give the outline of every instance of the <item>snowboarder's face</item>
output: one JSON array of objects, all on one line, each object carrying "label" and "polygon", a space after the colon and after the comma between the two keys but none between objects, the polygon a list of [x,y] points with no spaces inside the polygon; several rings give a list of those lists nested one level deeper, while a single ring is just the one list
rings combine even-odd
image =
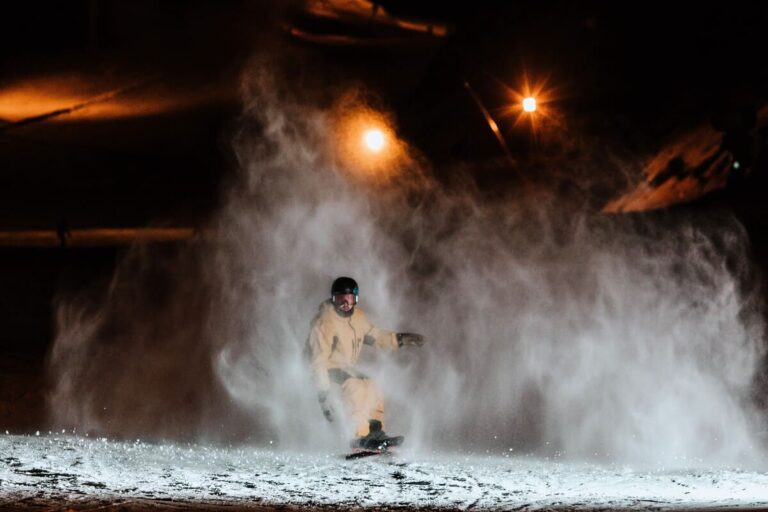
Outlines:
[{"label": "snowboarder's face", "polygon": [[336,309],[344,313],[349,313],[354,307],[356,303],[356,296],[353,294],[337,294],[333,296],[333,303]]}]

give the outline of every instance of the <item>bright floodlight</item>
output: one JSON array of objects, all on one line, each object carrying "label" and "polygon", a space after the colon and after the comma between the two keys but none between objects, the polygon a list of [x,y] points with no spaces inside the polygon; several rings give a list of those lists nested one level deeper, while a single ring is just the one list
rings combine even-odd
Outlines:
[{"label": "bright floodlight", "polygon": [[364,141],[366,145],[371,151],[378,152],[383,148],[385,141],[384,135],[382,131],[378,129],[368,129],[364,135]]},{"label": "bright floodlight", "polygon": [[527,97],[523,100],[522,104],[524,112],[533,112],[536,110],[537,106],[536,99],[533,97]]}]

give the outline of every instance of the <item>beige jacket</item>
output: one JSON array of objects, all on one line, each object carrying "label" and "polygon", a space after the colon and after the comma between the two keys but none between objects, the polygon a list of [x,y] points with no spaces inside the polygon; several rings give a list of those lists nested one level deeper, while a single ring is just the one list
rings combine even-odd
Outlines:
[{"label": "beige jacket", "polygon": [[382,349],[393,349],[398,348],[396,333],[374,327],[367,318],[362,309],[355,307],[353,314],[346,318],[338,314],[329,299],[320,305],[318,313],[311,323],[311,329],[308,341],[308,346],[314,382],[319,392],[327,392],[330,386],[330,381],[328,371],[332,369],[349,370],[354,375],[354,366],[358,360],[364,345],[372,346]]}]

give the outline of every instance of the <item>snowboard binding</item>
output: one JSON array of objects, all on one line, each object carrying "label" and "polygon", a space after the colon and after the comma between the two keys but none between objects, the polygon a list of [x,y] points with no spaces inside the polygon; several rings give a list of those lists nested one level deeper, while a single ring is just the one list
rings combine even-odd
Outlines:
[{"label": "snowboard binding", "polygon": [[384,454],[391,453],[391,448],[401,445],[404,440],[404,436],[387,436],[383,430],[381,422],[377,420],[369,420],[369,434],[351,441],[352,453],[346,456],[347,459],[352,459]]}]

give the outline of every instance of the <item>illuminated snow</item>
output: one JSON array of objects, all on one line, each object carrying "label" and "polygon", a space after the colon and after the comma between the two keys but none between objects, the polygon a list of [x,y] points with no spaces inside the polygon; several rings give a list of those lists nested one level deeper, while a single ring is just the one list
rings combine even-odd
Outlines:
[{"label": "illuminated snow", "polygon": [[312,454],[284,453],[255,447],[216,447],[204,445],[116,441],[60,435],[24,436],[0,435],[0,506],[24,507],[66,502],[77,505],[108,501],[141,500],[167,500],[225,505],[270,504],[308,505],[516,508],[533,508],[559,506],[640,508],[718,506],[768,506],[768,474],[748,469],[635,470],[628,467],[521,457],[412,454],[406,451],[394,456],[347,461],[339,454]]}]

